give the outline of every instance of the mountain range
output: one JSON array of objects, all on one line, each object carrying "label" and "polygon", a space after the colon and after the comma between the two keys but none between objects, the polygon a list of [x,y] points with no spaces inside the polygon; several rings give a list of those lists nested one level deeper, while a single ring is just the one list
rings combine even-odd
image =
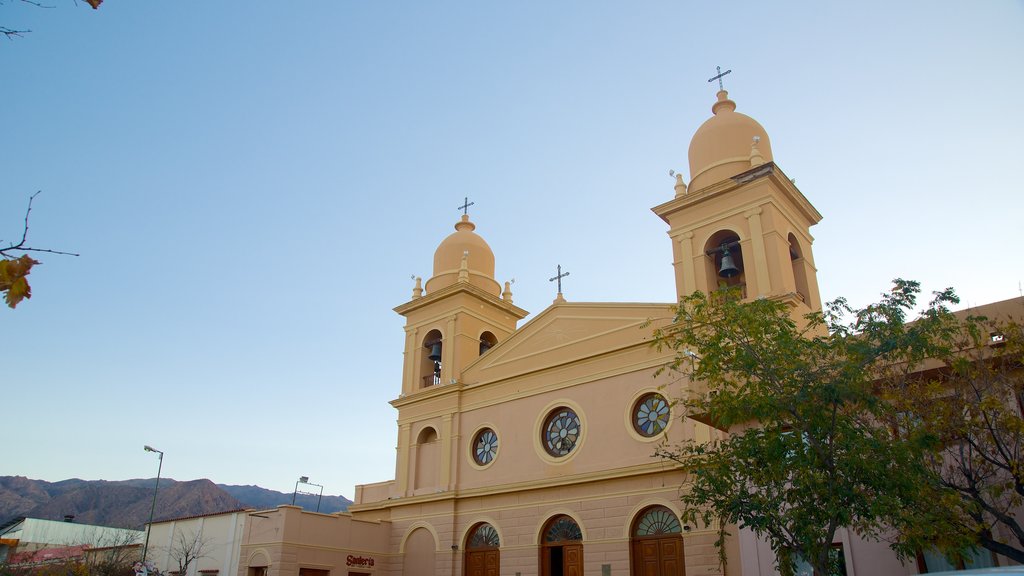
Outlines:
[{"label": "mountain range", "polygon": [[[135,479],[119,481],[69,479],[56,482],[35,480],[20,476],[0,476],[0,524],[20,516],[61,521],[73,514],[75,522],[140,530],[149,519],[156,479]],[[283,504],[291,504],[293,495],[250,485],[218,485],[207,479],[184,481],[161,478],[153,518],[157,520],[185,517],[247,508],[266,509]],[[319,512],[330,513],[346,510],[351,501],[341,496],[324,496],[319,503]],[[298,494],[294,503],[308,510],[317,510],[318,495]]]}]

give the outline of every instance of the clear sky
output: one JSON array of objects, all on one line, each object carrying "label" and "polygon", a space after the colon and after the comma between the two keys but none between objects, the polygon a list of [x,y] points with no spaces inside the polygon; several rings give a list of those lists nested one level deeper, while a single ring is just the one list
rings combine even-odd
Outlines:
[{"label": "clear sky", "polygon": [[33,30],[16,41],[0,40],[0,240],[18,238],[28,197],[37,190],[29,239],[36,246],[82,253],[80,258],[46,255],[31,276],[34,297],[15,310],[0,309],[0,475],[113,480],[156,475],[157,462],[144,443],[165,451],[164,476],[291,490],[298,475],[352,498],[354,484],[393,479],[396,411],[387,404],[400,393],[404,320],[391,310],[410,299],[413,274],[430,277],[434,248],[453,228],[464,196],[475,202],[469,214],[495,252],[499,282],[515,278],[514,302],[536,315],[552,302],[556,264],[571,272],[563,288],[569,301],[672,301],[674,288],[666,226],[649,208],[673,198],[671,168],[688,176],[689,137],[709,115],[717,86],[706,82],[721,64],[730,96],[769,133],[776,162],[824,216],[813,247],[823,299],[846,296],[857,306],[873,301],[895,276],[921,280],[926,291],[952,286],[972,305],[1015,297],[1024,278],[1021,169],[1024,165],[1024,4],[1018,1],[798,2],[639,1],[231,2],[108,0],[97,10],[65,0],[43,9],[11,0],[0,5],[0,26]]}]

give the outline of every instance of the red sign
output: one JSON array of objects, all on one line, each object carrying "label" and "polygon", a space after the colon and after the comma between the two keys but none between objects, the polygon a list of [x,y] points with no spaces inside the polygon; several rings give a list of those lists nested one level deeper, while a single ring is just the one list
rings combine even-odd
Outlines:
[{"label": "red sign", "polygon": [[346,566],[374,567],[375,562],[372,557],[367,557],[348,555],[346,559]]}]

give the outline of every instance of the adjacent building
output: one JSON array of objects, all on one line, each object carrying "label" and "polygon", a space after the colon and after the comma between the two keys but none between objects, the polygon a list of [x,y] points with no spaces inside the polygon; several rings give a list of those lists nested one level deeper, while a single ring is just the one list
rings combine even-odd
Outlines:
[{"label": "adjacent building", "polygon": [[144,536],[142,531],[85,524],[73,522],[74,516],[69,516],[63,521],[58,521],[24,517],[17,517],[0,526],[0,563],[6,562],[15,563],[33,563],[83,558],[86,550],[101,548],[134,548],[142,543]]},{"label": "adjacent building", "polygon": [[239,509],[215,513],[162,520],[149,524],[149,536],[146,560],[162,573],[174,576],[232,576],[238,573],[240,545],[250,510]]}]

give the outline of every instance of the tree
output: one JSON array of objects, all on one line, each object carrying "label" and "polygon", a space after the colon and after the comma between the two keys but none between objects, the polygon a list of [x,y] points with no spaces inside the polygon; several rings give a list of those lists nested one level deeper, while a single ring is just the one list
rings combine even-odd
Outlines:
[{"label": "tree", "polygon": [[[30,30],[24,29],[9,28],[5,26],[0,26],[0,35],[10,39],[23,36],[26,33],[31,32]],[[42,8],[52,8],[53,6],[42,4],[44,3],[34,0],[18,0],[19,2]],[[98,9],[103,0],[86,0],[84,1],[94,9]],[[4,4],[2,0],[0,0],[0,4]]]},{"label": "tree", "polygon": [[[898,279],[879,303],[853,311],[842,298],[827,305],[824,312],[811,314],[796,322],[787,304],[766,298],[742,303],[738,294],[722,291],[709,296],[698,292],[681,300],[673,324],[655,333],[659,346],[676,351],[669,368],[689,377],[692,393],[678,401],[687,415],[710,423],[729,434],[707,443],[688,442],[659,449],[660,455],[680,463],[687,471],[687,484],[682,492],[684,521],[709,525],[720,519],[718,544],[723,564],[728,525],[748,528],[771,544],[781,574],[792,574],[800,560],[810,565],[817,576],[836,573],[832,544],[837,528],[846,526],[865,538],[882,539],[892,530],[922,520],[915,507],[920,487],[930,479],[921,455],[928,438],[900,436],[885,424],[893,419],[893,407],[878,396],[875,385],[879,378],[910,373],[918,362],[932,355],[949,305],[957,299],[951,289],[938,294],[918,321],[907,325],[907,314],[916,306],[919,284]],[[891,544],[902,559],[913,553],[919,541],[899,541]]]},{"label": "tree", "polygon": [[122,530],[114,532],[94,543],[85,550],[84,563],[87,570],[88,576],[134,576],[133,564],[141,557],[141,546],[138,533],[131,530]]},{"label": "tree", "polygon": [[28,252],[38,252],[76,256],[80,254],[48,249],[34,248],[28,244],[29,219],[32,209],[33,201],[40,192],[36,192],[30,196],[24,219],[24,223],[21,238],[17,243],[12,242],[5,247],[0,247],[0,291],[4,296],[5,303],[13,310],[22,300],[31,298],[31,288],[27,280],[29,274],[33,266],[41,263],[30,257]]},{"label": "tree", "polygon": [[922,505],[932,504],[931,514],[946,516],[942,531],[936,532],[930,525],[908,526],[903,538],[934,542],[941,549],[949,539],[970,542],[1024,564],[1024,527],[1017,515],[1024,501],[1024,423],[1021,418],[1024,387],[1024,327],[1012,318],[993,319],[970,314],[965,316],[946,315],[941,345],[931,360],[930,369],[919,373],[893,377],[880,382],[883,394],[896,408],[896,426],[907,434],[937,439],[925,459],[935,478]]},{"label": "tree", "polygon": [[198,560],[207,556],[211,543],[210,539],[203,537],[201,531],[197,532],[190,531],[187,535],[184,530],[176,533],[169,551],[170,561],[178,565],[177,575],[182,576],[187,576],[191,565]]}]

